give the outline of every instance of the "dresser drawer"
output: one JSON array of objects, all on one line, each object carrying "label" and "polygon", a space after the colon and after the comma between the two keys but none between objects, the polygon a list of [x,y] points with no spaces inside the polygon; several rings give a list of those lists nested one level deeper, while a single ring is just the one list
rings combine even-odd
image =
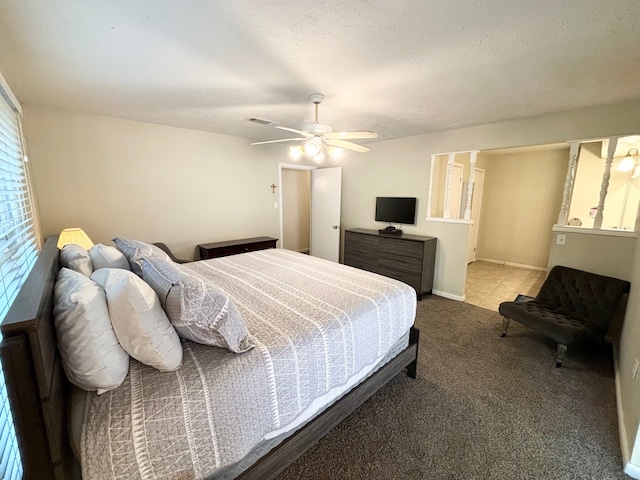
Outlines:
[{"label": "dresser drawer", "polygon": [[416,274],[404,272],[396,269],[391,268],[387,268],[378,266],[378,273],[387,277],[395,279],[405,283],[411,286],[419,293],[421,288],[421,277],[420,273]]},{"label": "dresser drawer", "polygon": [[345,236],[345,248],[354,249],[364,249],[369,250],[373,249],[377,250],[378,248],[379,238],[368,235],[364,235],[346,231]]},{"label": "dresser drawer", "polygon": [[345,254],[344,260],[344,264],[350,266],[371,272],[377,273],[377,264],[375,263],[365,261],[359,257]]},{"label": "dresser drawer", "polygon": [[396,254],[388,253],[384,255],[381,254],[378,259],[378,269],[387,269],[413,274],[420,276],[422,271],[422,264],[421,257],[418,259],[412,257]]},{"label": "dresser drawer", "polygon": [[390,238],[383,238],[379,238],[378,249],[381,256],[388,254],[393,254],[401,256],[408,257],[415,259],[422,259],[424,248],[424,242],[404,241],[398,241],[398,239]]}]

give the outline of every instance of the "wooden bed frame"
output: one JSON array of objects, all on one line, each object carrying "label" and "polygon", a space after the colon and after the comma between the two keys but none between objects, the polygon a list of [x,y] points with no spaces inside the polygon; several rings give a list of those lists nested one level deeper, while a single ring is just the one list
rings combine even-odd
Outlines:
[{"label": "wooden bed frame", "polygon": [[[67,399],[70,385],[64,374],[56,344],[53,310],[53,289],[59,266],[57,237],[53,236],[47,239],[33,269],[1,326],[3,339],[0,345],[0,352],[8,394],[13,416],[26,479],[57,480],[80,478],[79,466],[71,451],[67,426]],[[255,464],[238,477],[244,480],[273,478],[293,462],[396,375],[405,369],[412,379],[416,376],[419,330],[412,326],[409,346],[376,372],[263,457]]]}]

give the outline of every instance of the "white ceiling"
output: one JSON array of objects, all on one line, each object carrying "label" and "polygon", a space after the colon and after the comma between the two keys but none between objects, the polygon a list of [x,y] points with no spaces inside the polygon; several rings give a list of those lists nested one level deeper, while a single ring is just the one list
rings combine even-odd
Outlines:
[{"label": "white ceiling", "polygon": [[384,140],[625,100],[640,97],[640,1],[636,0],[290,0],[108,0],[2,0],[0,4],[0,71],[23,104],[55,107],[233,135],[255,140],[269,140],[292,135],[247,121],[251,117],[265,118],[296,129],[313,120],[313,109],[306,97],[317,91],[327,95],[320,108],[320,122],[332,125],[335,130],[374,130]]}]

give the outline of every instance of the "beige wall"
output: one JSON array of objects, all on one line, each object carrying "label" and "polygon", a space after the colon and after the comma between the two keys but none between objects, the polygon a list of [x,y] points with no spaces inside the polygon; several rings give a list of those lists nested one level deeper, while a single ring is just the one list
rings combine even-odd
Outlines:
[{"label": "beige wall", "polygon": [[550,150],[546,149],[540,151],[497,154],[489,155],[486,164],[484,190],[476,257],[530,266],[546,267],[549,253],[549,233],[551,228],[557,221],[569,156],[569,147]]},{"label": "beige wall", "polygon": [[251,147],[246,139],[93,115],[25,107],[24,128],[40,211],[42,228],[44,235],[56,233],[66,227],[82,227],[95,242],[108,243],[115,236],[131,237],[149,241],[164,241],[181,257],[191,258],[196,244],[230,239],[265,235],[278,237],[278,211],[272,207],[277,199],[269,185],[277,181],[277,160],[270,149]]},{"label": "beige wall", "polygon": [[307,253],[309,249],[310,217],[310,185],[311,174],[310,170],[304,170],[290,169],[282,168],[282,197],[283,231],[282,247],[287,249]]},{"label": "beige wall", "polygon": [[[439,295],[458,300],[464,300],[464,289],[467,267],[467,252],[470,223],[466,222],[447,222],[440,219],[427,221],[424,234],[437,238],[436,251],[436,258],[434,276],[434,293]],[[458,276],[452,276],[450,272],[458,272]]]},{"label": "beige wall", "polygon": [[[557,265],[561,265],[603,275],[630,281],[633,274],[631,260],[635,251],[636,238],[604,235],[586,231],[577,233],[561,231],[563,232],[552,232],[550,236],[550,250],[548,262],[548,270]],[[558,234],[565,235],[566,239],[565,245],[556,245],[556,238]]]},{"label": "beige wall", "polygon": [[[374,222],[375,197],[379,195],[418,196],[418,219],[416,227],[402,227],[406,232],[429,235],[430,231],[426,221],[426,205],[427,201],[430,155],[443,152],[479,149],[480,150],[566,142],[567,140],[633,134],[640,131],[640,116],[636,115],[640,108],[640,99],[619,104],[571,111],[430,134],[407,138],[374,143],[370,152],[365,155],[349,152],[338,162],[343,168],[343,191],[342,224],[344,228],[379,228],[380,224]],[[445,270],[434,279],[436,289],[444,291],[443,285],[456,285],[456,292],[463,292],[466,264],[458,268]],[[466,251],[458,253],[466,256]]]},{"label": "beige wall", "polygon": [[632,375],[634,361],[640,357],[640,237],[636,242],[635,252],[631,260],[631,290],[618,351],[620,396],[619,401],[623,406],[622,419],[624,426],[622,440],[627,449],[627,455],[631,450],[631,460],[637,474],[640,470],[640,432],[638,428],[640,420],[640,375],[633,380]]}]

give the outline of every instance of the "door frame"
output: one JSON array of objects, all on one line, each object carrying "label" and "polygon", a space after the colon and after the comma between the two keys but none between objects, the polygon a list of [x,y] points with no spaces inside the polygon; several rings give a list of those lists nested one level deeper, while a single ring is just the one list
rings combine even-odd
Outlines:
[{"label": "door frame", "polygon": [[[476,199],[476,195],[478,182],[474,181],[472,196],[471,212],[472,228],[475,228],[475,235],[473,249],[472,260],[469,259],[469,254],[471,242],[469,242],[467,254],[467,264],[477,261],[476,249],[478,241],[479,227],[484,189],[486,170],[485,168],[474,168],[477,178],[477,172],[482,172],[482,191],[480,196]],[[474,212],[477,212],[477,221],[474,221]]]},{"label": "door frame", "polygon": [[305,170],[314,170],[318,167],[304,165],[284,163],[278,163],[278,184],[280,187],[278,190],[279,230],[279,238],[280,240],[278,248],[283,248],[284,240],[284,233],[282,199],[283,182],[282,179],[282,169]]}]

